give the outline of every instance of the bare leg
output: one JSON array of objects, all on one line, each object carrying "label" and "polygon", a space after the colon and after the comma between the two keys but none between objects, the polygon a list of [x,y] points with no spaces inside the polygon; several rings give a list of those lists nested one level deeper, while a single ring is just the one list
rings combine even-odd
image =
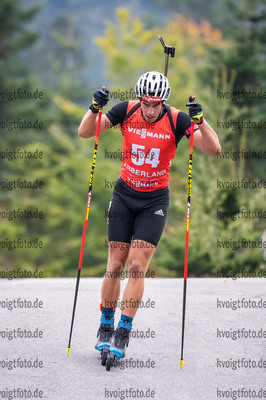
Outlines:
[{"label": "bare leg", "polygon": [[120,278],[126,264],[130,248],[130,244],[121,242],[109,242],[109,254],[107,268],[105,276],[102,284],[101,297],[101,302],[103,307],[111,308],[116,307],[117,302],[120,294]]},{"label": "bare leg", "polygon": [[[129,271],[129,277],[127,285],[124,292],[123,301],[123,307],[122,314],[126,315],[133,318],[136,314],[138,305],[142,298],[144,290],[144,277],[146,273],[150,260],[156,248],[156,247],[147,242],[139,240],[134,240],[131,245],[128,257]],[[135,302],[132,305],[132,299]]]}]

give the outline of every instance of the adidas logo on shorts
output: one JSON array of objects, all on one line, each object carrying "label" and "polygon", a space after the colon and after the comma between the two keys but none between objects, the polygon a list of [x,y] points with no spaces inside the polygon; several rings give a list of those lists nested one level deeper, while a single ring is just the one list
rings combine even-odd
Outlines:
[{"label": "adidas logo on shorts", "polygon": [[164,216],[163,210],[161,209],[156,211],[155,210],[154,214],[162,216]]}]

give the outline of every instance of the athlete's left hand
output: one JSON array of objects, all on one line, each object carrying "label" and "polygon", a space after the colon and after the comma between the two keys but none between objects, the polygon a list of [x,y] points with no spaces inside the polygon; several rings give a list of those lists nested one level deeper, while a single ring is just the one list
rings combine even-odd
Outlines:
[{"label": "athlete's left hand", "polygon": [[200,104],[194,101],[195,97],[192,97],[192,95],[189,99],[190,102],[185,105],[188,107],[189,107],[189,114],[192,120],[199,125],[200,124],[203,122],[203,113],[202,108]]}]

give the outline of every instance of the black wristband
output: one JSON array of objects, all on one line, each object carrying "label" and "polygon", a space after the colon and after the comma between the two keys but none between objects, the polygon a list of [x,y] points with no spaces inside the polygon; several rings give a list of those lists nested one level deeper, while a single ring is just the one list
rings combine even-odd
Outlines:
[{"label": "black wristband", "polygon": [[89,108],[93,113],[97,114],[99,111],[99,109],[96,109],[93,105],[92,103]]}]

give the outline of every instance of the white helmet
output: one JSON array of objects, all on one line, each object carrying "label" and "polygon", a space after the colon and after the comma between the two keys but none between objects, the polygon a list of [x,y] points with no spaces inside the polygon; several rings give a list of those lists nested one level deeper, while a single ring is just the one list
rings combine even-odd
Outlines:
[{"label": "white helmet", "polygon": [[171,91],[168,80],[164,75],[155,71],[151,71],[146,73],[141,76],[136,84],[135,88],[135,92],[137,97],[148,102],[157,102],[164,101],[168,99]]}]

